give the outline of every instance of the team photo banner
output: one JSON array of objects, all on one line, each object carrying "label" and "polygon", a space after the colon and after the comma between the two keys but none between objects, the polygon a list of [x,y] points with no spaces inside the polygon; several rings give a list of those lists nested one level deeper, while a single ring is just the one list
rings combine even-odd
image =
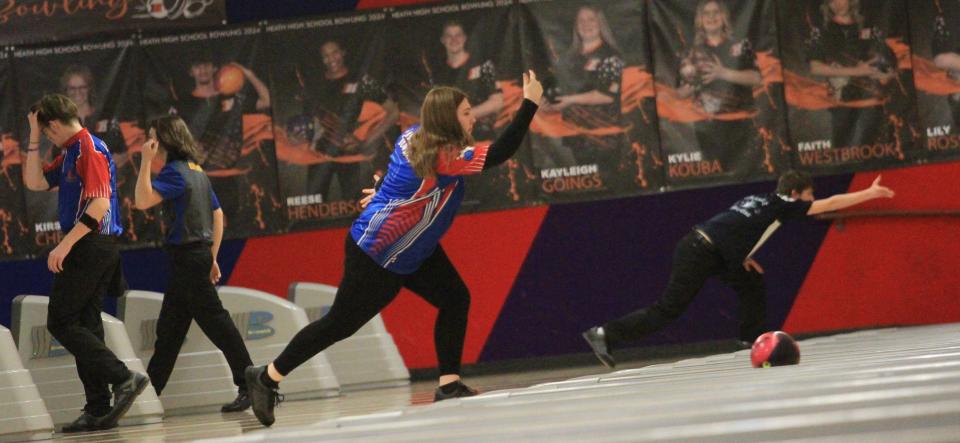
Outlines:
[{"label": "team photo banner", "polygon": [[[420,107],[427,92],[432,87],[449,86],[458,88],[465,92],[476,119],[472,135],[477,143],[492,143],[511,120],[522,102],[522,78],[523,62],[520,52],[521,45],[519,33],[520,13],[511,2],[473,1],[403,8],[392,11],[390,28],[394,34],[408,36],[403,39],[392,39],[388,59],[390,66],[395,66],[391,90],[395,92],[400,108],[400,129],[419,123]],[[529,205],[538,200],[529,145],[524,145],[509,161],[481,173],[465,176],[466,194],[461,207],[462,212],[499,209]]]},{"label": "team photo banner", "polygon": [[[420,123],[420,108],[430,88],[449,85],[465,91],[476,121],[471,135],[476,144],[494,143],[522,105],[522,73],[534,69],[544,86],[544,98],[522,146],[508,161],[467,178],[462,211],[473,212],[612,198],[773,179],[789,168],[832,174],[960,159],[960,5],[954,0],[931,0],[908,5],[906,0],[486,0],[452,1],[234,26],[218,26],[222,0],[127,2],[126,17],[146,13],[150,19],[207,23],[203,28],[169,33],[141,26],[125,35],[87,39],[50,35],[58,41],[20,44],[0,50],[0,133],[3,143],[0,174],[0,260],[39,256],[61,240],[55,192],[27,192],[22,183],[23,151],[28,139],[27,108],[46,93],[63,93],[78,104],[83,125],[110,147],[116,167],[125,248],[153,247],[163,240],[160,210],[136,211],[133,202],[141,150],[151,120],[168,114],[183,117],[199,144],[201,168],[208,174],[225,213],[227,239],[346,226],[362,211],[363,192],[388,172],[399,134]],[[0,27],[27,23],[34,8],[53,7],[52,21],[64,12],[62,3],[14,2],[19,5]],[[46,141],[39,147],[43,161],[52,161],[60,150]],[[98,2],[82,13],[106,15],[110,2]]]},{"label": "team photo banner", "polygon": [[912,59],[917,96],[917,105],[921,126],[926,137],[925,154],[932,159],[960,159],[960,2],[951,0],[932,0],[911,4],[909,14],[913,55]]},{"label": "team photo banner", "polygon": [[25,187],[22,180],[22,163],[24,159],[19,142],[15,135],[15,128],[18,120],[15,114],[13,95],[13,81],[10,51],[0,49],[0,93],[4,98],[0,103],[0,141],[2,145],[0,152],[0,259],[17,257],[27,255],[34,249],[31,244],[31,229],[26,210],[25,200]]},{"label": "team photo banner", "polygon": [[545,87],[545,99],[531,126],[530,136],[535,182],[542,198],[549,203],[633,195],[658,189],[662,184],[660,148],[654,104],[654,90],[646,25],[646,2],[625,1],[597,2],[555,0],[525,3],[521,8],[523,12],[521,48],[525,66],[538,72]]},{"label": "team photo banner", "polygon": [[266,29],[266,43],[270,49],[269,75],[274,103],[273,109],[280,188],[286,208],[286,229],[301,230],[347,223],[359,214],[362,189],[372,187],[374,174],[383,175],[395,138],[399,135],[398,122],[399,111],[396,96],[387,89],[390,72],[386,68],[387,41],[386,14],[382,11],[371,11],[308,20],[272,23]]},{"label": "team photo banner", "polygon": [[673,187],[687,187],[708,184],[740,182],[774,177],[785,168],[789,159],[785,154],[786,131],[783,116],[785,108],[782,98],[783,82],[780,57],[776,45],[776,18],[773,2],[757,0],[656,0],[651,2],[650,29],[654,57],[657,103],[667,182]]},{"label": "team photo banner", "polygon": [[[91,41],[77,41],[56,46],[42,45],[15,47],[13,54],[17,103],[15,115],[19,132],[19,144],[27,147],[30,135],[26,117],[30,107],[45,94],[55,93],[67,96],[77,105],[81,124],[107,145],[116,166],[116,176],[120,216],[124,229],[123,240],[128,244],[148,244],[159,239],[159,226],[154,213],[137,210],[134,204],[134,193],[139,162],[139,149],[145,138],[141,118],[140,76],[129,74],[137,72],[139,50],[135,38],[128,38]],[[26,191],[27,212],[34,240],[34,247],[43,250],[55,246],[63,236],[58,222],[57,193]],[[43,136],[40,148],[41,163],[50,164],[61,152],[61,146],[55,146]]]},{"label": "team photo banner", "polygon": [[[791,146],[796,167],[822,173],[833,173],[873,169],[902,164],[923,158],[922,133],[916,117],[915,95],[907,15],[907,2],[903,0],[797,0],[778,2],[780,37]],[[911,8],[916,4],[925,2],[910,2]]]},{"label": "team photo banner", "polygon": [[200,165],[209,177],[225,215],[225,238],[239,238],[281,232],[285,229],[284,205],[278,188],[272,112],[272,96],[267,80],[268,67],[263,31],[258,25],[176,35],[144,35],[140,46],[143,53],[143,93],[145,121],[167,114],[177,115],[186,122],[200,148]]}]

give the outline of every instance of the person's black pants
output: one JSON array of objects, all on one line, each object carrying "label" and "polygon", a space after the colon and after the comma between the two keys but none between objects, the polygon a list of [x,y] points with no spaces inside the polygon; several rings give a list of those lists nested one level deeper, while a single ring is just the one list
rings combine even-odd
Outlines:
[{"label": "person's black pants", "polygon": [[764,283],[760,273],[745,270],[741,265],[727,266],[715,247],[694,231],[690,231],[678,244],[673,255],[673,266],[668,285],[660,299],[650,306],[633,312],[603,325],[609,344],[612,348],[624,342],[633,341],[660,330],[683,313],[710,277],[716,277],[736,291],[740,304],[739,312],[740,322],[739,339],[752,343],[764,330],[766,304]]},{"label": "person's black pants", "polygon": [[832,130],[831,141],[832,149],[863,145],[872,145],[879,142],[888,142],[893,141],[887,126],[882,106],[862,107],[864,108],[836,107],[830,109]]},{"label": "person's black pants", "polygon": [[241,393],[247,391],[243,372],[252,362],[243,340],[229,313],[223,306],[209,275],[213,262],[210,246],[202,243],[195,243],[191,245],[168,247],[170,274],[157,324],[156,339],[153,355],[146,370],[159,396],[169,379],[185,337],[194,319],[200,328],[216,347],[222,351],[230,367],[234,383]]},{"label": "person's black pants", "polygon": [[470,301],[469,290],[439,244],[434,253],[424,261],[414,273],[407,275],[396,274],[381,267],[359,247],[348,233],[345,248],[345,270],[333,304],[327,314],[298,332],[273,364],[280,374],[286,375],[315,355],[331,345],[352,335],[391,302],[402,288],[408,288],[439,310],[434,327],[434,340],[441,375],[459,374]]},{"label": "person's black pants", "polygon": [[88,234],[75,244],[65,259],[62,271],[54,275],[52,290],[49,298],[47,328],[54,338],[75,357],[79,377],[84,387],[86,399],[85,411],[96,416],[102,416],[110,411],[111,394],[108,385],[123,382],[129,378],[130,371],[105,344],[103,327],[101,318],[102,298],[115,278],[121,260],[116,237]]},{"label": "person's black pants", "polygon": [[705,161],[719,160],[724,171],[729,172],[748,170],[756,166],[756,156],[745,154],[754,152],[756,148],[757,131],[751,118],[740,120],[707,120],[695,122],[694,127],[697,141]]}]

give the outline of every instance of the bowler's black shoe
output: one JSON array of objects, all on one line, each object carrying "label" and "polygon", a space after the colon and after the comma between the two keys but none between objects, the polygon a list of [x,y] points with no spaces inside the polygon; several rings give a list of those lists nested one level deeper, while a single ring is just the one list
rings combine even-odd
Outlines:
[{"label": "bowler's black shoe", "polygon": [[94,431],[103,429],[100,424],[102,417],[97,417],[84,411],[77,419],[70,423],[65,425],[61,428],[61,432],[66,433],[72,433]]},{"label": "bowler's black shoe", "polygon": [[240,412],[245,410],[249,408],[251,404],[250,398],[246,391],[240,391],[235,399],[230,403],[224,404],[221,409],[221,412],[225,413]]},{"label": "bowler's black shoe", "polygon": [[602,327],[593,327],[582,333],[583,338],[587,341],[596,356],[604,366],[613,369],[616,364],[615,360],[609,350],[605,334]]},{"label": "bowler's black shoe", "polygon": [[250,366],[246,368],[244,373],[247,387],[247,391],[251,404],[253,412],[262,425],[269,427],[275,422],[274,410],[277,404],[283,401],[283,396],[279,394],[277,388],[269,386],[261,379],[265,374],[267,367],[263,366],[258,367]]},{"label": "bowler's black shoe", "polygon": [[114,404],[112,409],[108,414],[101,418],[100,424],[102,429],[111,429],[117,426],[120,419],[126,414],[137,398],[149,384],[149,379],[146,375],[132,371],[128,379],[121,383],[114,384],[112,388],[114,399]]},{"label": "bowler's black shoe", "polygon": [[478,394],[478,391],[466,385],[459,380],[438,387],[435,392],[434,401],[435,402],[453,398],[466,397],[474,396]]}]

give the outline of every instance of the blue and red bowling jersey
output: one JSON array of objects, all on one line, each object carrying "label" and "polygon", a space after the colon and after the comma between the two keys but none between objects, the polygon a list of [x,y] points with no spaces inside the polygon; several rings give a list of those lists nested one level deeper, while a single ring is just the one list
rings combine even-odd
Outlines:
[{"label": "blue and red bowling jersey", "polygon": [[76,224],[94,198],[107,198],[111,205],[101,222],[98,233],[104,235],[121,236],[123,229],[120,220],[120,208],[117,195],[116,168],[109,150],[103,141],[89,133],[86,129],[82,129],[61,146],[62,152],[49,164],[44,167],[44,176],[51,189],[59,186],[58,205],[59,222],[62,231],[67,234]]},{"label": "blue and red bowling jersey", "polygon": [[449,228],[459,208],[464,195],[464,175],[480,173],[483,169],[489,147],[488,142],[448,153],[442,150],[437,162],[435,177],[418,177],[405,154],[409,142],[420,126],[413,126],[402,134],[398,139],[391,157],[387,173],[373,199],[352,225],[351,235],[361,249],[387,270],[400,274],[410,274],[417,270],[423,261],[433,253],[440,239]]}]

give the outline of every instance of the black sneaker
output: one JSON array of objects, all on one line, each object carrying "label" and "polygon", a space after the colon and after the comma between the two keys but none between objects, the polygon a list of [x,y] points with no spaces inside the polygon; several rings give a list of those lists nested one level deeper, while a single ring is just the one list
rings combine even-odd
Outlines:
[{"label": "black sneaker", "polygon": [[225,413],[240,412],[248,409],[251,405],[250,397],[248,395],[246,391],[240,391],[235,399],[231,403],[225,404],[221,407],[221,412]]},{"label": "black sneaker", "polygon": [[61,433],[71,433],[95,431],[103,429],[101,426],[102,417],[95,416],[85,411],[77,418],[77,419],[70,423],[65,425],[61,428]]},{"label": "black sneaker", "polygon": [[593,327],[582,333],[583,338],[587,341],[596,356],[604,366],[611,369],[615,367],[616,363],[609,350],[605,334],[602,327]]},{"label": "black sneaker", "polygon": [[474,396],[478,394],[477,390],[469,387],[459,380],[438,387],[435,391],[434,402],[440,401],[453,398],[466,397]]},{"label": "black sneaker", "polygon": [[272,388],[265,385],[260,376],[267,370],[266,366],[255,367],[250,366],[246,368],[244,373],[247,387],[247,391],[252,408],[255,415],[262,425],[269,427],[275,422],[274,410],[276,406],[284,400],[282,395],[278,393],[277,388]]},{"label": "black sneaker", "polygon": [[136,399],[144,390],[149,384],[149,378],[145,375],[137,372],[131,371],[131,375],[126,381],[113,385],[112,388],[114,399],[114,404],[112,409],[108,414],[101,418],[100,422],[102,429],[111,429],[117,426],[120,419],[125,415]]}]

